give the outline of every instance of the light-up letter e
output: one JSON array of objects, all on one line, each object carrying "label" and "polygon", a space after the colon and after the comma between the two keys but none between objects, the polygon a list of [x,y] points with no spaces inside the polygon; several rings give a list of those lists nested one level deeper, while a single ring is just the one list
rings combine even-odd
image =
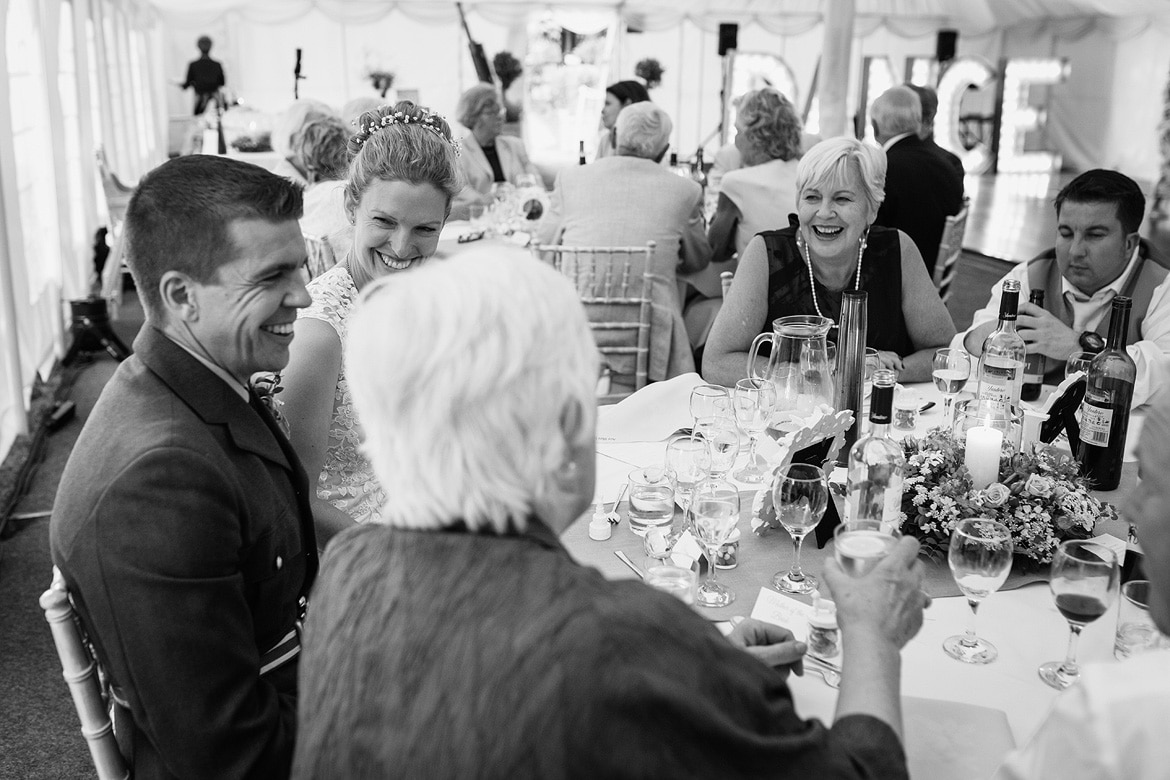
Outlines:
[{"label": "light-up letter e", "polygon": [[1068,61],[1053,58],[1033,59],[1009,59],[1004,66],[1003,97],[1001,107],[1002,116],[997,170],[1002,173],[1031,172],[1051,172],[1061,169],[1061,155],[1043,151],[1024,152],[1026,132],[1040,129],[1046,119],[1046,110],[1029,105],[1029,93],[1031,85],[1053,85],[1064,81],[1068,74]]}]

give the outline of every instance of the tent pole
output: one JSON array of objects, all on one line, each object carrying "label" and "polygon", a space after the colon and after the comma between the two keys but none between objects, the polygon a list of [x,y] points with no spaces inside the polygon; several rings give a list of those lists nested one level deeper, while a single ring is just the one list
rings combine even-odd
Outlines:
[{"label": "tent pole", "polygon": [[824,21],[824,34],[820,89],[820,134],[824,139],[845,134],[847,126],[847,100],[856,0],[827,0]]}]

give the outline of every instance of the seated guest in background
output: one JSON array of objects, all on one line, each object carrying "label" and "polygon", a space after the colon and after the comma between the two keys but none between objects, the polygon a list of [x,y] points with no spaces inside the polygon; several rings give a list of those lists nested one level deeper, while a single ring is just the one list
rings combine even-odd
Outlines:
[{"label": "seated guest in background", "polygon": [[[343,122],[335,117],[319,117],[308,122],[300,133],[293,137],[292,157],[301,162],[306,182],[304,197],[304,215],[301,220],[302,233],[329,242],[331,257],[342,257],[350,239],[347,218],[343,204],[347,158],[347,146],[350,134]],[[328,268],[311,268],[311,277],[316,277]]]},{"label": "seated guest in background", "polygon": [[[1046,720],[1027,744],[1009,756],[995,777],[999,780],[1159,780],[1166,777],[1170,761],[1170,742],[1166,741],[1165,725],[1170,716],[1170,650],[1164,647],[1135,655],[1119,663],[1083,664],[1079,681],[1060,695]],[[1123,513],[1137,528],[1145,558],[1145,576],[1151,581],[1150,616],[1163,634],[1170,634],[1170,393],[1163,389],[1150,404],[1138,447],[1140,481],[1123,507]]]},{"label": "seated guest in background", "polygon": [[281,157],[280,162],[273,168],[273,172],[303,185],[307,184],[304,162],[296,157],[294,149],[297,137],[309,123],[317,119],[338,117],[333,109],[320,101],[309,99],[301,99],[294,102],[280,117],[277,121],[271,135],[273,151]]},{"label": "seated guest in background", "polygon": [[[1132,401],[1134,407],[1144,404],[1170,376],[1170,287],[1166,284],[1167,270],[1152,258],[1152,247],[1137,235],[1145,209],[1145,197],[1133,179],[1114,171],[1098,169],[1081,174],[1064,187],[1056,197],[1057,231],[1055,247],[1026,263],[1020,263],[992,287],[990,300],[984,308],[975,313],[970,328],[956,337],[953,346],[961,346],[975,356],[981,355],[983,341],[997,325],[1003,279],[1016,279],[1021,285],[1017,330],[1027,345],[1028,354],[1040,353],[1048,357],[1046,382],[1056,384],[1063,379],[1065,364],[1071,354],[1082,350],[1099,351],[1108,332],[1112,297],[1123,294],[1133,299],[1126,350],[1138,366]],[[1031,289],[1045,289],[1044,307],[1027,303]]]},{"label": "seated guest in background", "polygon": [[708,231],[708,239],[714,251],[713,262],[725,261],[742,252],[755,233],[786,226],[789,208],[796,200],[796,170],[800,152],[800,120],[792,104],[777,89],[767,87],[746,93],[737,108],[735,147],[741,151],[743,166],[723,176],[717,209]]},{"label": "seated guest in background", "polygon": [[885,195],[873,224],[900,229],[915,242],[929,274],[933,274],[946,217],[956,214],[962,209],[963,187],[962,176],[938,152],[937,148],[926,144],[919,136],[921,120],[921,104],[915,92],[904,86],[896,86],[879,95],[874,101],[871,112],[873,128],[877,139],[886,153],[887,165]]},{"label": "seated guest in background", "polygon": [[558,175],[548,212],[538,229],[538,243],[559,243],[571,246],[641,246],[652,240],[656,242],[651,296],[653,309],[648,377],[654,382],[694,370],[694,363],[682,318],[676,274],[698,272],[710,262],[711,250],[703,230],[702,191],[698,183],[678,176],[659,165],[668,147],[672,124],[668,114],[651,102],[641,102],[621,110],[617,124],[618,154],[585,166],[568,167]]},{"label": "seated guest in background", "polygon": [[628,80],[614,83],[607,87],[601,115],[602,132],[595,160],[616,154],[616,122],[621,109],[636,103],[649,101],[650,97],[644,85],[638,81]]},{"label": "seated guest in background", "polygon": [[913,91],[919,97],[921,108],[921,120],[919,132],[919,136],[927,147],[932,149],[950,165],[960,177],[965,176],[965,170],[962,162],[958,156],[950,151],[939,146],[936,142],[934,136],[934,123],[938,105],[938,99],[937,92],[931,87],[906,83],[905,86]]},{"label": "seated guest in background", "polygon": [[487,205],[492,202],[493,184],[518,184],[522,177],[535,177],[539,181],[539,172],[530,162],[522,140],[516,137],[501,135],[504,118],[504,108],[497,90],[491,85],[482,83],[470,88],[460,97],[456,111],[456,120],[470,130],[462,139],[462,152],[459,160],[465,183],[464,189],[458,194],[452,207],[451,219],[464,220],[469,218],[469,206],[474,203]]},{"label": "seated guest in background", "polygon": [[305,246],[298,223],[302,205],[300,187],[259,167],[219,156],[193,155],[165,162],[140,181],[125,213],[126,256],[147,316],[133,355],[119,366],[87,421],[64,470],[50,523],[50,546],[113,691],[113,712],[119,743],[135,778],[287,776],[292,761],[299,652],[297,621],[317,569],[317,550],[305,474],[290,444],[247,383],[255,371],[278,371],[286,365],[296,310],[311,303],[303,281]]},{"label": "seated guest in background", "polygon": [[854,580],[829,559],[824,572],[837,604],[845,654],[835,724],[799,719],[784,677],[802,671],[803,646],[785,629],[747,619],[726,637],[678,599],[635,581],[611,581],[572,560],[557,538],[587,508],[594,494],[597,354],[576,290],[555,270],[515,249],[480,248],[371,287],[355,313],[345,361],[373,468],[393,498],[379,522],[347,530],[331,543],[306,624],[295,778],[377,777],[907,777],[900,737],[899,650],[921,625],[924,602],[916,542],[905,538],[871,574]]},{"label": "seated guest in background", "polygon": [[843,291],[858,289],[868,292],[867,345],[878,350],[882,366],[898,370],[900,382],[922,382],[930,379],[934,349],[946,345],[955,331],[951,317],[940,300],[913,241],[903,231],[871,225],[883,197],[886,158],[882,151],[850,138],[838,137],[818,143],[802,157],[797,169],[797,225],[756,235],[741,257],[734,281],[710,333],[703,362],[703,375],[708,381],[730,386],[746,375],[747,352],[756,334],[772,331],[772,320],[786,315],[820,315],[839,322]]},{"label": "seated guest in background", "polygon": [[308,284],[313,304],[299,313],[289,365],[282,375],[284,411],[290,425],[292,442],[315,485],[314,514],[322,541],[348,526],[375,518],[386,497],[360,448],[360,441],[342,357],[351,313],[359,292],[374,280],[419,266],[434,254],[453,198],[461,186],[457,157],[446,120],[426,108],[405,101],[364,113],[349,144],[351,161],[344,193],[344,207],[352,227],[352,241],[341,263]]},{"label": "seated guest in background", "polygon": [[342,106],[339,112],[340,117],[347,127],[356,127],[358,119],[365,113],[376,109],[385,104],[385,100],[369,96],[360,96],[350,100]]}]

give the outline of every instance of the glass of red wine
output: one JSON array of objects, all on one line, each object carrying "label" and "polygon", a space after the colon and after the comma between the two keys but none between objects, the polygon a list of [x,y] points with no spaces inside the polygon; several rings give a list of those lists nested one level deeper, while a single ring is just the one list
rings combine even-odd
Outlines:
[{"label": "glass of red wine", "polygon": [[1076,659],[1077,641],[1084,626],[1103,615],[1117,596],[1119,584],[1119,567],[1116,554],[1106,546],[1087,540],[1070,540],[1061,543],[1053,557],[1050,573],[1050,585],[1057,608],[1069,623],[1070,637],[1065,660],[1043,663],[1038,670],[1040,678],[1052,688],[1063,689],[1076,682],[1080,674]]}]

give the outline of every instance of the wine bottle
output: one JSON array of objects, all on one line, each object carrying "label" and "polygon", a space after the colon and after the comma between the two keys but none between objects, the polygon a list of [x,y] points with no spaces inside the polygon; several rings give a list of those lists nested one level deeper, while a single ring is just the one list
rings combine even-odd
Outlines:
[{"label": "wine bottle", "polygon": [[984,342],[978,365],[978,401],[988,403],[999,409],[1019,406],[1026,349],[1024,342],[1015,329],[1020,282],[1010,279],[1003,282],[998,327],[988,335]]},{"label": "wine bottle", "polygon": [[692,177],[705,191],[707,184],[707,177],[705,169],[703,147],[699,147],[696,152],[696,156],[692,165]]},{"label": "wine bottle", "polygon": [[[1023,382],[1021,388],[1021,400],[1033,401],[1039,397],[1046,369],[1046,357],[1039,352],[1027,355],[1025,362]],[[1029,295],[1029,303],[1043,308],[1045,294],[1044,289],[1032,289]]]},{"label": "wine bottle", "polygon": [[1114,296],[1112,306],[1107,346],[1090,364],[1086,381],[1086,393],[1081,406],[1080,441],[1078,459],[1083,474],[1097,490],[1115,490],[1120,482],[1133,390],[1136,377],[1136,364],[1125,349],[1132,304],[1131,297]]},{"label": "wine bottle", "polygon": [[846,490],[846,521],[873,520],[883,523],[883,529],[896,529],[899,525],[905,464],[905,459],[901,445],[892,440],[889,435],[895,380],[895,374],[892,370],[882,369],[874,372],[870,403],[870,431],[867,435],[857,440],[849,451]]},{"label": "wine bottle", "polygon": [[1123,584],[1132,580],[1146,579],[1144,568],[1144,557],[1137,538],[1135,525],[1130,524],[1127,539],[1127,545],[1120,572],[1120,583]]},{"label": "wine bottle", "polygon": [[579,140],[579,149],[578,164],[582,166],[586,165],[586,159],[585,144],[584,140]]},{"label": "wine bottle", "polygon": [[691,178],[691,170],[690,166],[679,162],[678,152],[672,151],[669,158],[669,168],[671,172],[683,178]]}]

